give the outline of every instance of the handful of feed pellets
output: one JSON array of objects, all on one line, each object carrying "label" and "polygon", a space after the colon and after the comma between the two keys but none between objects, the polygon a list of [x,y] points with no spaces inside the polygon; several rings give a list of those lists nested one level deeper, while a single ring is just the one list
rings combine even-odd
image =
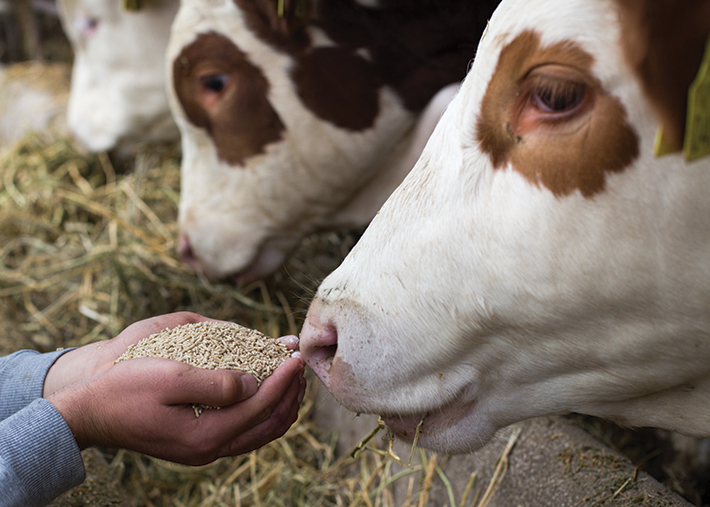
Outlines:
[{"label": "handful of feed pellets", "polygon": [[[238,370],[251,374],[259,384],[274,371],[283,362],[290,357],[291,351],[282,343],[257,331],[236,324],[210,321],[182,325],[156,333],[127,348],[126,352],[117,359],[114,364],[133,358],[146,357],[158,357],[180,361],[196,367],[208,369],[227,369]],[[203,405],[193,404],[196,417],[201,414],[204,409],[217,408]]]}]

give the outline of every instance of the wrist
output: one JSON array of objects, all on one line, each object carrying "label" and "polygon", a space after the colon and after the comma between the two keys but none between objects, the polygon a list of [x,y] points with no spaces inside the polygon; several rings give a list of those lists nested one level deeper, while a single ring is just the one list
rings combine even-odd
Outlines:
[{"label": "wrist", "polygon": [[47,399],[52,404],[62,417],[71,431],[80,449],[82,450],[92,445],[91,439],[87,435],[85,429],[91,410],[89,410],[91,403],[90,397],[86,398],[85,387],[82,383],[76,383],[72,388],[59,390],[48,396]]},{"label": "wrist", "polygon": [[101,364],[96,353],[102,348],[96,343],[68,351],[57,358],[48,371],[44,381],[42,397],[47,398],[56,392],[69,385],[93,375],[99,371],[98,365]]}]

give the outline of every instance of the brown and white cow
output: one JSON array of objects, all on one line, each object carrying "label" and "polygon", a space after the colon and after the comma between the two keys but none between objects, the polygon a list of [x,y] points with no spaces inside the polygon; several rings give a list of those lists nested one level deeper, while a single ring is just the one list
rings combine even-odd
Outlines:
[{"label": "brown and white cow", "polygon": [[124,10],[121,0],[57,0],[62,25],[72,45],[75,56],[72,73],[71,90],[68,107],[68,125],[79,141],[92,151],[105,151],[119,146],[147,141],[176,141],[179,133],[172,119],[167,100],[165,77],[165,55],[172,21],[179,6],[178,0],[143,0],[136,11]]},{"label": "brown and white cow", "polygon": [[[419,444],[448,452],[465,452],[481,446],[500,428],[529,417],[574,411],[612,419],[625,425],[666,428],[696,437],[710,437],[710,156],[688,162],[678,150],[691,132],[685,127],[688,90],[699,69],[710,30],[710,0],[504,0],[492,17],[466,80],[442,117],[416,166],[387,202],[348,257],[320,286],[301,334],[301,348],[308,363],[340,402],[356,412],[382,414],[395,433],[411,439],[418,422],[426,415]],[[672,153],[658,158],[653,146],[660,127]],[[707,143],[709,110],[692,112],[702,121],[698,139]]]},{"label": "brown and white cow", "polygon": [[273,272],[303,236],[314,231],[366,225],[413,165],[453,91],[448,85],[460,83],[496,0],[382,1],[328,0],[283,2],[289,11],[280,16],[277,0],[183,0],[174,24],[168,52],[171,78],[171,106],[182,135],[183,156],[180,211],[181,253],[188,263],[214,277],[234,276],[243,283]]}]

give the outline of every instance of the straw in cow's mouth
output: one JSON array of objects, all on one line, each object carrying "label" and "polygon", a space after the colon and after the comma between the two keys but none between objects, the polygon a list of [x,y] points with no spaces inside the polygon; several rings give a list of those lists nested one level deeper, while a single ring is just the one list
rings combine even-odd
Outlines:
[{"label": "straw in cow's mouth", "polygon": [[[369,450],[376,453],[384,455],[404,467],[411,468],[411,464],[417,444],[420,432],[425,419],[429,416],[426,414],[420,418],[416,427],[410,454],[408,461],[405,464],[398,455],[393,450],[393,446],[395,433],[390,425],[381,417],[378,420],[378,425],[354,447],[350,454],[354,458],[363,450]],[[388,448],[386,452],[370,447],[365,446],[382,428],[386,431],[386,439],[388,442]],[[393,419],[393,416],[387,419]]]}]

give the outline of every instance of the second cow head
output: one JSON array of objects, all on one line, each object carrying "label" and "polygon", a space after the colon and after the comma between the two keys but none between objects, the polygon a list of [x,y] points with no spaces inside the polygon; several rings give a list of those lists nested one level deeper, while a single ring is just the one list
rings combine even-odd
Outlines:
[{"label": "second cow head", "polygon": [[495,1],[384,2],[380,5],[350,0],[286,2],[286,12],[280,12],[275,0],[184,0],[174,24],[168,51],[171,106],[182,135],[183,152],[180,212],[180,253],[187,262],[212,277],[234,277],[243,283],[273,273],[303,236],[315,231],[366,225],[412,166],[451,94],[446,87],[460,82]]}]

